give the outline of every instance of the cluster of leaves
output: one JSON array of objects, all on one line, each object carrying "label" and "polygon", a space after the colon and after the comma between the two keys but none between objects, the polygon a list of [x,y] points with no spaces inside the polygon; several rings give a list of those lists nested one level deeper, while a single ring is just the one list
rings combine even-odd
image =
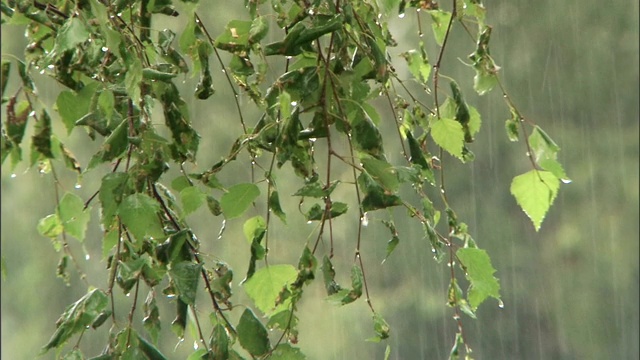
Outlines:
[{"label": "cluster of leaves", "polygon": [[[93,359],[130,358],[165,359],[156,346],[161,325],[156,287],[167,284],[160,294],[176,304],[176,315],[170,326],[180,339],[193,318],[201,346],[189,359],[240,359],[247,354],[252,358],[305,359],[297,344],[297,307],[305,288],[321,271],[329,301],[343,306],[363,297],[372,311],[374,342],[389,337],[390,327],[369,299],[360,247],[363,222],[368,212],[401,206],[420,223],[438,261],[446,260],[452,269],[447,304],[453,308],[459,330],[450,357],[472,353],[463,333],[459,311],[473,318],[479,305],[490,297],[500,300],[500,287],[487,253],[479,248],[448,203],[444,175],[445,152],[464,163],[474,160],[470,146],[481,127],[481,114],[466,101],[460,86],[453,79],[443,88],[440,65],[453,26],[461,26],[476,40],[470,66],[475,72],[474,89],[481,96],[497,86],[504,92],[489,46],[491,27],[485,24],[485,8],[479,0],[454,0],[446,11],[433,1],[329,1],[245,0],[249,20],[230,20],[220,35],[212,37],[198,14],[198,1],[50,1],[2,0],[2,23],[24,26],[29,43],[22,58],[2,58],[2,101],[7,108],[1,136],[2,162],[9,157],[12,168],[22,161],[22,142],[30,119],[34,126],[28,164],[57,178],[54,166],[57,160],[79,175],[111,167],[96,186],[96,195],[84,200],[69,191],[60,198],[54,213],[40,220],[38,232],[52,240],[56,251],[62,251],[58,272],[64,276],[72,256],[67,245],[68,234],[82,242],[89,224],[91,204],[99,203],[102,230],[102,258],[108,262],[108,288],[94,288],[63,312],[53,336],[42,350],[61,349],[73,336],[112,321],[109,341],[102,353]],[[206,100],[215,94],[211,68],[221,66],[235,95],[243,91],[263,114],[256,124],[246,124],[236,95],[239,125],[243,132],[222,159],[206,169],[167,179],[168,168],[195,162],[201,135],[193,128],[187,104],[173,80],[181,74],[200,77],[193,97]],[[266,203],[267,213],[244,220],[243,231],[251,246],[250,265],[242,285],[256,307],[244,309],[237,324],[231,323],[233,270],[223,262],[208,263],[199,255],[200,242],[188,224],[187,216],[206,204],[212,215],[239,219],[258,201]],[[514,178],[510,191],[538,230],[562,180],[567,178],[556,157],[559,148],[539,126],[525,120],[505,92],[512,118],[506,121],[507,135],[514,141],[524,137],[532,170]],[[288,223],[281,201],[314,202],[304,212],[305,221],[318,223],[316,238],[303,246],[298,264],[267,265],[268,229],[274,219]],[[385,20],[413,8],[419,21],[429,21],[439,52],[432,61],[422,43],[401,55],[414,81],[430,95],[432,104],[426,105],[409,91],[387,49],[396,45]],[[349,288],[338,285],[332,259],[336,256],[347,258],[354,254],[334,254],[331,223],[350,211],[347,203],[333,200],[337,187],[351,187],[357,196],[358,235]],[[102,144],[84,167],[53,130],[51,110],[39,102],[33,72],[48,75],[66,88],[57,95],[55,110],[67,133],[83,131]],[[264,177],[223,185],[218,176],[233,161],[243,161],[247,167],[264,169]],[[276,171],[286,172],[287,166],[305,185],[284,199],[276,183]],[[125,327],[116,322],[122,315],[113,302],[116,288],[136,294]],[[383,119],[372,104],[377,98],[388,100],[396,133],[382,134]],[[199,320],[195,307],[201,281],[211,302],[208,326]],[[146,338],[132,320],[137,294],[145,286],[149,291],[143,307]],[[154,28],[153,18],[165,16],[186,18],[182,33]],[[404,158],[400,164],[393,164],[383,146],[393,136],[401,141]],[[390,211],[383,222],[390,232],[387,258],[401,241]],[[5,92],[13,63],[17,68],[21,87],[12,95]],[[167,137],[150,119],[158,105],[162,110]],[[278,61],[286,69],[269,84],[268,70]],[[325,141],[326,166],[318,166],[316,147]],[[335,177],[335,162],[352,169],[346,178]],[[319,254],[318,244],[328,236],[331,246],[327,254]],[[437,189],[443,208],[436,207],[428,189]],[[269,44],[264,41],[268,33],[281,34],[281,40]],[[77,346],[63,358],[85,358]],[[270,339],[267,329],[281,331],[280,339]],[[228,63],[221,62],[221,51],[231,54]],[[412,191],[411,197],[402,197],[402,189]],[[460,281],[468,282],[468,291],[461,290]],[[267,319],[263,324],[257,310]]]}]

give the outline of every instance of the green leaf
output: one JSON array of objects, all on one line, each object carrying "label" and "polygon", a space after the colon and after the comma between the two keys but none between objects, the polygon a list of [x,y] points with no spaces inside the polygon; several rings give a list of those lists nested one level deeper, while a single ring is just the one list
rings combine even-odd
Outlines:
[{"label": "green leaf", "polygon": [[57,209],[58,216],[65,232],[66,232],[80,241],[84,241],[87,226],[90,219],[90,208],[85,209],[83,201],[79,196],[71,193],[66,193],[61,200]]},{"label": "green leaf", "polygon": [[144,338],[138,334],[138,338],[139,342],[138,346],[147,359],[152,360],[167,360],[166,356],[159,351],[154,345],[149,342]]},{"label": "green leaf", "polygon": [[266,354],[270,349],[270,345],[267,330],[257,317],[255,315],[251,309],[247,308],[243,313],[237,327],[238,338],[241,346],[253,356],[260,356]]},{"label": "green leaf", "polygon": [[325,207],[318,204],[314,204],[309,211],[305,214],[308,221],[321,221],[324,215],[326,219],[335,218],[347,212],[348,210],[348,206],[346,203],[338,202],[332,202],[331,207],[329,213],[325,215],[325,211]]},{"label": "green leaf", "polygon": [[64,229],[59,217],[58,214],[51,214],[39,220],[37,227],[38,232],[44,237],[55,238],[62,233]]},{"label": "green leaf", "polygon": [[535,126],[533,131],[529,137],[529,144],[533,152],[534,157],[539,166],[546,170],[551,172],[558,178],[565,182],[569,182],[571,181],[567,176],[562,166],[557,160],[557,153],[560,149],[558,145],[538,126]]},{"label": "green leaf", "polygon": [[[225,360],[229,359],[229,349],[230,345],[229,336],[225,328],[221,323],[217,323],[213,330],[213,334],[211,337],[211,342],[210,346],[214,356],[212,360]],[[200,358],[196,359],[200,360]]]},{"label": "green leaf", "polygon": [[101,217],[101,221],[104,226],[108,228],[113,221],[119,205],[128,191],[127,182],[129,178],[129,174],[122,172],[115,172],[106,174],[102,179],[99,195],[100,202],[102,206]]},{"label": "green leaf", "polygon": [[118,207],[118,213],[123,223],[137,240],[141,242],[145,236],[150,236],[160,238],[164,237],[163,231],[157,214],[160,209],[159,205],[155,200],[144,194],[140,193],[127,196]]},{"label": "green leaf", "polygon": [[229,189],[221,198],[221,205],[223,213],[226,219],[232,219],[241,216],[250,207],[253,202],[260,194],[260,190],[255,184],[247,183],[240,184],[237,184],[229,188]]},{"label": "green leaf", "polygon": [[327,186],[323,186],[320,181],[316,181],[306,184],[301,188],[297,190],[294,196],[301,196],[308,197],[321,198],[329,196],[340,182],[337,180],[332,182]]},{"label": "green leaf", "polygon": [[376,342],[388,338],[390,334],[390,327],[383,317],[378,313],[374,312],[373,316],[374,326],[374,330],[376,334],[376,337],[372,339],[368,339]]},{"label": "green leaf", "polygon": [[496,271],[492,265],[489,257],[485,250],[474,248],[461,248],[456,252],[456,256],[460,261],[465,270],[467,278],[471,284],[468,293],[468,301],[474,311],[487,297],[492,297],[500,301],[500,293],[499,295],[500,286],[498,280],[493,275]]},{"label": "green leaf", "polygon": [[448,29],[449,23],[451,20],[452,13],[446,11],[437,9],[439,10],[428,10],[427,12],[431,15],[432,23],[432,31],[433,29],[435,39],[438,45],[442,45]]},{"label": "green leaf", "polygon": [[399,187],[399,181],[396,169],[390,164],[384,160],[380,160],[370,157],[365,157],[360,159],[364,168],[371,177],[380,185],[385,189],[392,192],[396,192]]},{"label": "green leaf", "polygon": [[[252,28],[252,21],[232,20],[225,26],[225,31],[215,39],[215,47],[230,52],[239,52],[248,49],[250,36],[250,31]],[[260,32],[259,30],[253,35],[259,38]]]},{"label": "green leaf", "polygon": [[187,215],[192,213],[205,203],[207,199],[207,195],[201,190],[195,186],[189,186],[180,191],[180,197],[182,202],[182,206],[186,216]]},{"label": "green leaf", "polygon": [[262,236],[266,230],[266,222],[263,217],[258,215],[247,220],[243,225],[243,232],[247,240],[250,244],[257,238]]},{"label": "green leaf", "polygon": [[3,59],[2,59],[0,75],[0,98],[4,99],[4,93],[6,89],[7,83],[8,85],[8,80],[11,67],[11,63],[9,60]]},{"label": "green leaf", "polygon": [[451,154],[460,159],[462,159],[462,154],[464,142],[464,131],[462,125],[458,122],[451,119],[443,118],[432,123],[431,128],[431,135],[436,144]]},{"label": "green leaf", "polygon": [[79,17],[73,17],[68,20],[65,23],[60,29],[55,38],[56,40],[56,49],[60,53],[69,50],[75,49],[77,45],[81,44],[88,40],[90,36],[90,34],[86,26]]},{"label": "green leaf", "polygon": [[270,196],[269,199],[269,207],[272,212],[285,224],[287,223],[286,220],[286,215],[281,207],[279,199],[279,195],[278,191],[273,191]]},{"label": "green leaf", "polygon": [[107,306],[109,302],[107,294],[98,289],[93,289],[88,293],[74,303],[68,306],[56,323],[57,329],[47,344],[42,349],[41,354],[46,353],[49,349],[58,348],[65,344],[68,339],[75,334],[86,329],[89,326],[100,316],[102,312]]},{"label": "green leaf", "polygon": [[432,67],[429,62],[426,51],[422,42],[420,42],[420,47],[419,51],[415,50],[411,50],[407,52],[400,54],[406,61],[410,72],[417,80],[424,84],[428,82],[430,78],[431,69]]},{"label": "green leaf", "polygon": [[199,278],[201,274],[202,264],[188,261],[182,261],[172,265],[169,273],[181,300],[188,305],[194,305],[198,288],[197,286]]},{"label": "green leaf", "polygon": [[365,114],[358,113],[352,123],[353,137],[355,147],[359,150],[379,159],[383,159],[384,157],[383,140],[379,130],[369,117],[363,115]]},{"label": "green leaf", "polygon": [[268,315],[273,313],[276,308],[276,302],[282,290],[296,279],[297,271],[292,265],[284,264],[279,265],[273,265],[262,268],[255,272],[253,276],[243,283],[243,287],[258,309]]},{"label": "green leaf", "polygon": [[483,95],[489,91],[498,83],[497,74],[500,68],[500,67],[496,65],[492,57],[490,56],[489,43],[491,35],[491,26],[484,26],[479,33],[475,52],[469,55],[469,58],[473,61],[472,65],[476,72],[474,79],[474,88],[479,95]]},{"label": "green leaf", "polygon": [[532,221],[537,232],[547,212],[557,195],[560,183],[559,179],[551,172],[547,171],[532,170],[528,172],[515,177],[511,183],[510,192],[515,197],[517,202],[523,210]]},{"label": "green leaf", "polygon": [[269,359],[274,360],[303,360],[308,358],[301,352],[299,348],[295,348],[288,344],[284,343],[280,344],[274,348],[269,358]]}]

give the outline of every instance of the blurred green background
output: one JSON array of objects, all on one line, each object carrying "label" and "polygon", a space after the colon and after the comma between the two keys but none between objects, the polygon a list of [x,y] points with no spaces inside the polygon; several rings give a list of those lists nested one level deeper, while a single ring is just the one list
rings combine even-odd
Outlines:
[{"label": "blurred green background", "polygon": [[[490,299],[478,309],[478,320],[464,319],[466,335],[477,359],[636,359],[640,356],[639,343],[639,117],[638,2],[516,1],[486,1],[488,23],[495,26],[490,51],[500,67],[503,82],[523,114],[546,130],[562,148],[559,157],[573,183],[563,186],[538,234],[509,193],[510,179],[528,169],[524,144],[507,142],[503,122],[509,115],[498,90],[480,98],[467,90],[467,101],[477,107],[483,117],[483,127],[472,147],[477,159],[470,167],[448,162],[448,193],[453,206],[478,243],[489,252],[501,283],[504,309]],[[32,359],[53,333],[56,320],[66,306],[86,293],[86,284],[72,271],[72,286],[68,287],[54,275],[59,256],[47,240],[36,233],[37,221],[54,210],[53,179],[21,167],[11,171],[8,160],[2,167],[1,253],[6,262],[7,276],[1,283],[2,359]],[[364,238],[363,253],[373,304],[391,325],[391,359],[446,359],[455,333],[451,310],[445,307],[448,269],[435,261],[417,223],[403,220],[404,212],[394,211],[402,242],[382,267],[388,233],[371,213]],[[363,341],[373,335],[370,313],[364,300],[339,308],[325,302],[321,280],[308,289],[300,310],[300,346],[310,359],[383,359],[385,346]],[[198,165],[201,170],[218,160],[240,132],[229,89],[220,75],[216,95],[206,102],[188,99],[196,127],[203,137]],[[248,263],[248,245],[241,236],[241,220],[230,221],[222,239],[217,238],[222,222],[202,209],[188,218],[203,244],[206,261],[225,260],[236,271],[234,304],[248,303],[239,282]],[[83,246],[72,240],[72,249],[90,284],[106,286],[105,262],[86,261],[85,256],[100,257],[98,214],[94,208],[90,232]],[[270,230],[271,261],[277,263],[296,260],[313,228],[287,228],[278,226]],[[353,219],[336,220],[336,252],[345,254],[344,260],[335,263],[339,281],[346,284],[355,240]],[[474,47],[465,38],[458,38],[465,48],[452,45],[442,72],[472,84],[473,70],[461,64]],[[232,5],[226,3],[211,11],[202,4],[200,12],[212,33],[219,33],[230,18],[246,18],[240,3]],[[414,12],[401,19],[392,19],[390,26],[400,45],[391,56],[417,46],[417,22]],[[22,28],[2,25],[2,54],[20,55],[25,45]],[[194,349],[192,336],[179,344],[166,326],[160,345],[170,358],[184,358]],[[66,189],[88,198],[94,191],[98,173],[81,180],[82,187],[74,190],[75,177],[60,170]],[[84,165],[94,144],[87,144],[81,131],[75,131],[66,141]],[[88,355],[97,355],[108,339],[104,328],[96,334],[87,334],[82,347]],[[43,101],[51,105],[61,87],[42,77],[36,77]],[[248,181],[250,172],[239,164],[234,175]],[[153,25],[181,30],[182,23],[169,21]],[[294,224],[299,220],[294,204],[285,208]],[[174,318],[168,306],[161,315],[166,322]],[[191,79],[184,79],[185,97],[192,89]],[[287,186],[299,186],[299,180],[280,180]],[[129,310],[124,296],[119,304],[122,313]],[[208,138],[228,134],[228,143]],[[205,316],[210,311],[202,301],[200,312]],[[247,118],[258,119],[247,105]]]}]

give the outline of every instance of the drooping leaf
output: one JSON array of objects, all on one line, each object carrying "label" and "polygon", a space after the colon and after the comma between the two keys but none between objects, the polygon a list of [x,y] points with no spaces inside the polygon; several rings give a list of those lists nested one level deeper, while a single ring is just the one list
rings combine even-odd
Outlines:
[{"label": "drooping leaf", "polygon": [[60,201],[57,211],[60,221],[64,229],[64,231],[82,242],[84,239],[90,217],[90,207],[85,210],[83,199],[72,193],[66,193]]},{"label": "drooping leaf", "polygon": [[76,46],[86,41],[90,38],[90,33],[87,28],[86,24],[82,21],[80,17],[73,17],[68,20],[60,29],[56,37],[56,50],[60,53],[69,50],[75,49]]},{"label": "drooping leaf", "polygon": [[258,237],[262,236],[266,230],[266,222],[263,217],[258,215],[247,220],[243,225],[243,232],[247,240],[250,244]]},{"label": "drooping leaf", "polygon": [[325,207],[318,204],[314,204],[305,215],[306,215],[307,221],[321,221],[324,217],[324,219],[328,219],[335,218],[342,215],[348,211],[348,206],[346,203],[338,202],[332,202],[329,210],[327,212]]},{"label": "drooping leaf", "polygon": [[270,345],[267,330],[257,317],[255,315],[251,309],[247,308],[242,314],[237,328],[238,338],[241,346],[253,356],[260,356],[266,354],[270,349]]},{"label": "drooping leaf", "polygon": [[500,300],[500,293],[499,295],[500,286],[498,280],[493,275],[496,271],[492,265],[489,257],[485,250],[474,248],[462,248],[455,252],[466,272],[466,276],[471,284],[468,293],[468,299],[469,303],[474,311],[486,298],[491,297]]},{"label": "drooping leaf", "polygon": [[429,81],[432,66],[429,62],[426,51],[422,42],[420,42],[420,46],[419,50],[412,50],[402,53],[401,55],[406,61],[410,71],[413,76],[424,85]]},{"label": "drooping leaf", "polygon": [[273,191],[270,196],[269,199],[269,207],[272,212],[285,224],[287,223],[286,219],[286,215],[283,210],[280,204],[279,195],[278,191]]},{"label": "drooping leaf", "polygon": [[127,173],[121,172],[114,172],[105,175],[102,179],[99,195],[100,202],[102,206],[101,221],[104,226],[108,228],[113,221],[119,205],[128,191],[127,182],[129,177]]},{"label": "drooping leaf", "polygon": [[432,28],[434,35],[436,41],[438,45],[442,45],[451,20],[452,14],[446,11],[438,9],[433,10],[428,10],[432,20]]},{"label": "drooping leaf", "polygon": [[547,171],[531,170],[529,172],[516,176],[511,183],[510,192],[515,197],[517,202],[533,223],[536,231],[540,229],[541,224],[546,214],[556,197],[560,184],[560,180],[551,172]]},{"label": "drooping leaf", "polygon": [[273,265],[257,270],[252,277],[243,283],[243,287],[258,309],[268,315],[273,313],[276,308],[276,302],[282,290],[296,279],[297,271],[293,265],[283,264],[281,265]]},{"label": "drooping leaf", "polygon": [[175,285],[175,287],[181,300],[188,305],[194,305],[198,288],[198,280],[201,275],[202,264],[187,261],[183,261],[173,264],[170,269],[169,273]]},{"label": "drooping leaf", "polygon": [[69,338],[80,331],[84,331],[86,327],[90,326],[100,315],[107,306],[109,302],[107,294],[98,289],[93,289],[74,303],[68,306],[57,322],[57,329],[47,344],[41,349],[41,354],[46,353],[49,349],[58,348],[65,344]]},{"label": "drooping leaf", "polygon": [[229,188],[227,192],[221,197],[221,205],[223,213],[226,219],[232,219],[241,216],[250,207],[253,202],[260,194],[260,190],[255,184],[247,183],[240,183],[242,184],[237,184]]},{"label": "drooping leaf", "polygon": [[473,61],[472,65],[476,72],[474,79],[474,88],[479,95],[483,95],[489,91],[498,83],[497,74],[500,68],[500,67],[496,65],[490,54],[489,47],[489,43],[491,35],[491,26],[484,26],[479,33],[475,52],[469,55],[469,58]]},{"label": "drooping leaf", "polygon": [[529,144],[533,153],[535,160],[538,164],[541,167],[545,170],[549,171],[564,182],[570,182],[562,166],[557,160],[557,154],[560,149],[558,145],[551,139],[547,133],[542,130],[539,126],[535,126],[534,129],[529,137]]}]

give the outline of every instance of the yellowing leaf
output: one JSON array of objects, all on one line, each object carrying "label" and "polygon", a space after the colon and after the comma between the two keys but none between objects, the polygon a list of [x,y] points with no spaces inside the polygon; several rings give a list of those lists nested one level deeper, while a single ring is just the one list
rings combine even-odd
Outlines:
[{"label": "yellowing leaf", "polygon": [[541,224],[548,210],[556,197],[560,184],[560,180],[552,173],[547,171],[532,170],[524,174],[515,177],[511,184],[510,190],[517,202],[534,224],[536,231],[540,229]]}]

